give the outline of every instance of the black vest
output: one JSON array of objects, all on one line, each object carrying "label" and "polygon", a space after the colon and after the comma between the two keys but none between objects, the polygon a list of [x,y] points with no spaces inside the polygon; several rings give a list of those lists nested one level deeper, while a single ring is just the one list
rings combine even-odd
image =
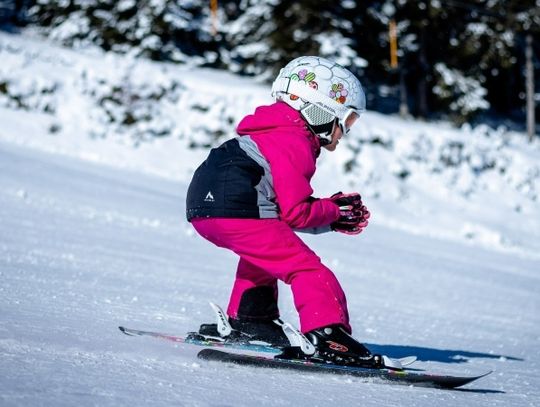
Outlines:
[{"label": "black vest", "polygon": [[[271,176],[268,171],[249,155],[255,155],[261,163],[262,156],[255,145],[248,136],[244,136],[241,141],[237,138],[229,140],[218,147],[211,150],[208,157],[198,168],[195,172],[187,192],[186,212],[188,221],[197,218],[221,217],[226,218],[263,218],[277,217],[277,207],[274,202],[273,196],[268,196],[268,182],[271,182]],[[261,182],[266,175],[266,191],[261,186],[265,183]],[[250,144],[246,152],[246,144]]]}]

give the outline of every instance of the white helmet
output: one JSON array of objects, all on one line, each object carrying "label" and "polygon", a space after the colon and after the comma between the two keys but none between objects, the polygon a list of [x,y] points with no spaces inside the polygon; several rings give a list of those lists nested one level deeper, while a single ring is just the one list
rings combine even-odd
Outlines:
[{"label": "white helmet", "polygon": [[348,117],[353,113],[360,115],[366,108],[365,95],[359,80],[347,69],[322,57],[304,56],[295,59],[288,63],[280,72],[272,86],[272,96],[277,100],[281,100],[300,112],[312,130],[319,138],[322,145],[330,143],[334,124],[337,122],[344,134],[348,132],[345,124]]}]

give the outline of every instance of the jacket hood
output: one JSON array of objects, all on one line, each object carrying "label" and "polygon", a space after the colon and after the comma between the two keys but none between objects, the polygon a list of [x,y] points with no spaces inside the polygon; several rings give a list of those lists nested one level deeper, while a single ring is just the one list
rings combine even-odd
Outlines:
[{"label": "jacket hood", "polygon": [[317,137],[309,130],[305,121],[299,112],[283,102],[279,101],[273,104],[257,107],[253,114],[245,116],[240,122],[237,127],[237,133],[242,136],[245,135],[253,135],[267,133],[293,133],[296,135],[302,135],[308,139],[312,145],[315,156],[318,156],[320,152],[320,143]]}]

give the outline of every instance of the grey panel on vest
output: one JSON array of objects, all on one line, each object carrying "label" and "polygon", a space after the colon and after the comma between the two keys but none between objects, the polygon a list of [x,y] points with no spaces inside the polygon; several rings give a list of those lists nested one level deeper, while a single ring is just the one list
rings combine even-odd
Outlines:
[{"label": "grey panel on vest", "polygon": [[258,194],[258,203],[260,218],[278,218],[278,209],[274,199],[276,198],[273,184],[273,180],[269,163],[266,160],[259,150],[257,144],[252,140],[250,136],[242,136],[237,138],[240,148],[253,160],[264,169],[264,175],[261,179],[260,183],[255,187]]}]

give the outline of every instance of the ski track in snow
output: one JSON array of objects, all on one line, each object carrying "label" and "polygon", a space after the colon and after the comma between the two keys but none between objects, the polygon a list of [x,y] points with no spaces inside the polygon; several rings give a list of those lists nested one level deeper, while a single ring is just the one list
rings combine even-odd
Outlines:
[{"label": "ski track in snow", "polygon": [[[229,366],[196,360],[197,347],[177,346],[150,338],[133,338],[120,334],[117,325],[181,334],[212,318],[208,300],[226,305],[236,262],[234,255],[210,245],[194,234],[183,217],[186,184],[0,143],[0,405],[5,406],[76,405],[289,406],[359,405],[402,406],[462,405],[467,406],[536,406],[540,404],[539,353],[540,327],[539,260],[414,234],[373,223],[363,234],[354,238],[335,234],[304,237],[338,275],[347,292],[354,334],[374,350],[394,356],[417,354],[420,360],[414,367],[457,373],[495,372],[457,392],[381,384],[357,379]],[[297,323],[288,288],[282,285],[280,303],[285,319]]]}]

